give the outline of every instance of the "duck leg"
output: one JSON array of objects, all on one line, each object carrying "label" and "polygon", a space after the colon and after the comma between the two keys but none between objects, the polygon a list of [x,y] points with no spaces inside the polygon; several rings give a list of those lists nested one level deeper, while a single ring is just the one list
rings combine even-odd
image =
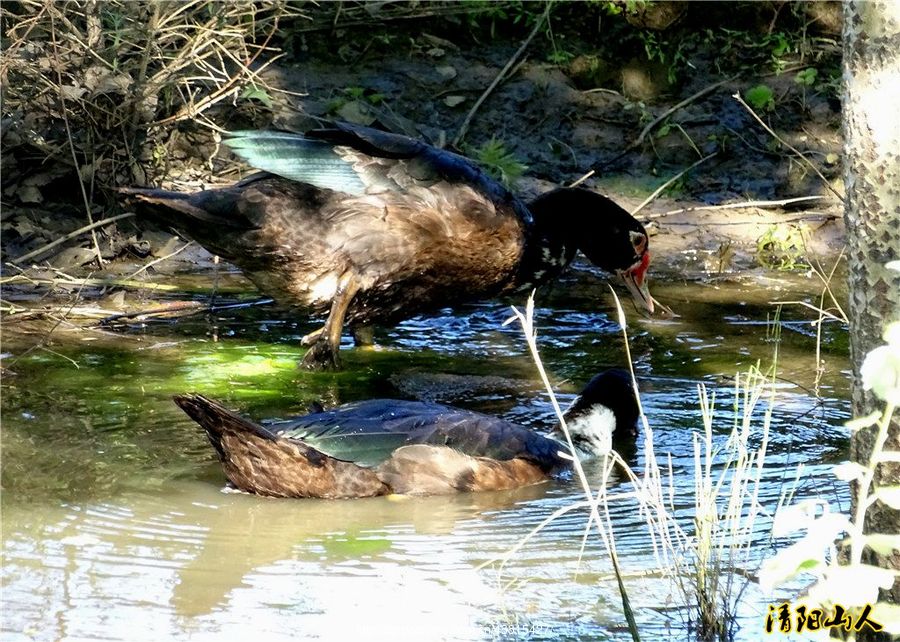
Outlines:
[{"label": "duck leg", "polygon": [[341,279],[333,298],[330,311],[323,328],[305,336],[302,341],[305,344],[309,343],[311,347],[304,356],[300,364],[303,368],[311,370],[340,369],[339,348],[343,324],[346,313],[353,298],[360,288],[353,274],[347,273]]},{"label": "duck leg", "polygon": [[364,325],[360,324],[351,326],[351,330],[354,340],[354,342],[357,347],[364,346],[374,346],[374,326],[370,325]]}]

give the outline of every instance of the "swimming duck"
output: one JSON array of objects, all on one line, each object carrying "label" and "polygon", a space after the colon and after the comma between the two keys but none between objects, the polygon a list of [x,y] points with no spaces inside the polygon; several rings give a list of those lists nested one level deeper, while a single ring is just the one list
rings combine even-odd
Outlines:
[{"label": "swimming duck", "polygon": [[237,265],[261,291],[283,302],[327,314],[324,327],[303,337],[302,344],[311,346],[301,365],[315,369],[339,366],[338,351],[343,325],[349,324],[358,343],[370,341],[372,325],[393,323],[421,313],[517,291],[527,291],[556,278],[580,250],[596,266],[621,277],[638,304],[650,313],[654,306],[645,278],[650,259],[646,229],[612,200],[582,188],[560,188],[541,195],[527,205],[468,159],[408,137],[344,123],[300,135],[267,131],[236,131],[224,142],[253,166],[264,171],[228,187],[187,194],[155,189],[122,188],[142,205],[144,212],[174,227],[210,251]]},{"label": "swimming duck", "polygon": [[[570,450],[563,442],[501,419],[471,411],[426,402],[379,399],[357,402],[262,426],[238,415],[198,393],[174,396],[175,402],[204,429],[223,466],[226,477],[239,490],[266,496],[335,499],[397,494],[425,495],[508,489],[544,481],[569,469],[572,461],[561,454]],[[611,369],[592,378],[564,415],[578,456],[585,457],[608,451],[613,444],[634,442],[639,412],[628,373]]]}]

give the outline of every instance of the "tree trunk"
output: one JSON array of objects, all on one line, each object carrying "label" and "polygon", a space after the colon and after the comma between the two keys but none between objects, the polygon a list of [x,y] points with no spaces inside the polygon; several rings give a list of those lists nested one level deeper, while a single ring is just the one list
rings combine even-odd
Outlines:
[{"label": "tree trunk", "polygon": [[[860,367],[867,352],[884,343],[881,335],[888,322],[900,320],[900,273],[885,269],[886,262],[900,259],[900,3],[896,0],[850,0],[844,4],[844,88],[843,97],[845,185],[847,189],[845,215],[848,236],[850,341],[853,370],[852,394],[854,416],[861,417],[885,406],[871,392],[861,389]],[[865,531],[871,533],[897,533],[900,529],[900,513],[877,501],[866,513]],[[851,440],[851,459],[867,465],[873,447],[875,428],[858,431]],[[876,472],[875,487],[900,484],[900,465],[882,463]],[[889,556],[880,556],[867,549],[862,561],[893,569],[900,569],[900,550]],[[900,420],[895,412],[885,449],[900,450]],[[900,580],[896,580],[892,590],[882,592],[882,600],[900,604]],[[852,488],[854,510],[858,501],[857,488]]]}]

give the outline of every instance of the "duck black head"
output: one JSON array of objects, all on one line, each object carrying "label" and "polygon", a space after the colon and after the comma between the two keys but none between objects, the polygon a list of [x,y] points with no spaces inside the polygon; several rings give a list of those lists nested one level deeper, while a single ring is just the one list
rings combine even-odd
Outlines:
[{"label": "duck black head", "polygon": [[643,225],[625,210],[608,198],[583,188],[560,188],[541,195],[528,205],[540,234],[552,244],[560,244],[568,262],[577,248],[592,262],[605,271],[620,276],[636,302],[640,307],[652,313],[654,309],[654,302],[646,283],[646,272],[650,262],[647,233]]},{"label": "duck black head", "polygon": [[613,444],[631,446],[637,436],[637,423],[640,413],[629,373],[620,369],[610,369],[593,377],[564,413],[564,417],[575,447],[589,454],[596,454],[608,451]]}]

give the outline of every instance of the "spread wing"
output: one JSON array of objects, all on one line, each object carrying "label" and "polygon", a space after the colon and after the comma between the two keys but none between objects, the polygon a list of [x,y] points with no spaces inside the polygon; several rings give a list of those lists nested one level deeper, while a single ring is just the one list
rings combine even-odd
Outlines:
[{"label": "spread wing", "polygon": [[531,222],[531,213],[513,194],[467,158],[445,150],[441,150],[411,138],[365,127],[339,123],[333,128],[310,131],[304,135],[282,132],[260,131],[233,131],[225,142],[239,156],[256,168],[299,182],[358,196],[392,192],[406,192],[414,188],[429,188],[437,186],[467,186],[498,207],[512,208],[525,224]]},{"label": "spread wing", "polygon": [[506,461],[518,457],[535,461],[542,466],[557,467],[564,465],[564,461],[556,454],[562,447],[558,442],[506,421],[483,414],[430,403],[392,400],[371,400],[345,405],[335,409],[268,424],[268,428],[279,436],[299,440],[333,457],[357,463],[364,466],[374,466],[387,459],[394,450],[403,446],[419,444],[449,447],[467,455]]}]

